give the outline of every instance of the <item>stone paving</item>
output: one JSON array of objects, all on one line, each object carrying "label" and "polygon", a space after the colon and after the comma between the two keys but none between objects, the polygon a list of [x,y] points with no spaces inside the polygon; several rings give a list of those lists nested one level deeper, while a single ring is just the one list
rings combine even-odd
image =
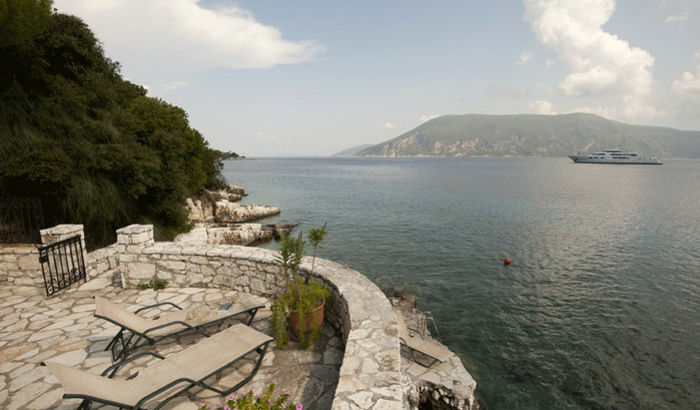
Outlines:
[{"label": "stone paving", "polygon": [[[92,296],[102,296],[114,302],[136,307],[166,301],[170,301],[184,307],[200,302],[222,299],[233,301],[251,297],[240,292],[208,288],[168,288],[159,291],[116,288],[96,279],[75,289],[68,289],[53,297],[47,299],[38,288],[4,285],[0,287],[0,408],[11,410],[20,409],[73,409],[80,401],[62,399],[63,391],[55,378],[39,363],[48,360],[98,373],[111,364],[110,353],[103,351],[108,342],[117,331],[117,327],[93,316],[95,306]],[[289,390],[295,403],[301,401],[306,409],[330,409],[332,404],[344,351],[343,342],[332,327],[324,324],[321,340],[310,350],[302,350],[292,341],[285,350],[278,350],[273,342],[255,378],[233,395],[243,394],[250,390],[260,391],[270,383],[277,382],[277,391]],[[203,336],[187,334],[167,339],[147,349],[167,356],[195,343]],[[230,386],[251,368],[253,361],[249,360],[221,372],[218,381],[220,386]],[[186,400],[180,402],[177,408],[197,408],[193,403],[218,400],[212,392],[192,389]],[[258,313],[252,326],[270,335],[269,309]],[[118,375],[126,376],[146,366],[151,359],[144,358],[135,361],[119,371]],[[92,408],[107,408],[93,404]]]}]

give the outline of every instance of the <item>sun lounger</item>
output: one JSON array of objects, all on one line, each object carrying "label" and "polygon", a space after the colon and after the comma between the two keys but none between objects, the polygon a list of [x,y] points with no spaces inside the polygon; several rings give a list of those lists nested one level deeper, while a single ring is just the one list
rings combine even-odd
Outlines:
[{"label": "sun lounger", "polygon": [[[189,389],[195,386],[210,390],[222,395],[228,395],[252,379],[258,370],[272,338],[243,324],[237,324],[226,330],[204,339],[180,352],[166,358],[154,353],[140,352],[123,361],[110,366],[100,375],[48,361],[44,363],[61,384],[64,390],[64,398],[79,398],[84,400],[77,409],[87,409],[90,402],[97,402],[120,407],[135,409],[146,408],[159,409],[171,400],[183,394]],[[258,360],[249,375],[229,389],[224,390],[214,387],[209,379],[217,373],[253,352],[258,352]],[[121,366],[147,354],[161,360],[126,378],[111,379]]]},{"label": "sun lounger", "polygon": [[429,367],[438,362],[444,362],[454,355],[450,350],[441,345],[424,339],[420,336],[415,336],[410,333],[399,310],[395,310],[398,326],[398,332],[401,343],[410,349],[411,353],[411,357],[416,363],[423,364],[414,358],[413,352],[417,351],[432,359],[433,359]]},{"label": "sun lounger", "polygon": [[[248,326],[252,322],[257,311],[265,306],[246,301],[233,304],[216,304],[212,306],[205,304],[184,309],[170,301],[143,307],[132,313],[123,306],[111,302],[103,298],[95,297],[96,306],[95,317],[101,318],[117,325],[120,329],[116,336],[110,341],[105,350],[111,349],[113,362],[120,358],[126,358],[130,352],[147,344],[153,344],[162,339],[171,336],[190,330],[207,337],[210,336],[203,328],[243,314],[249,314]],[[160,306],[171,306],[178,310],[165,313],[155,318],[150,319],[137,315],[142,312]]]}]

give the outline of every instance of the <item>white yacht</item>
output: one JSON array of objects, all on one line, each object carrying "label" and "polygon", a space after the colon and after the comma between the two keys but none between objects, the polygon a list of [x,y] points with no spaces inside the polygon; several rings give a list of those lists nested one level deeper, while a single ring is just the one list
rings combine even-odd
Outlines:
[{"label": "white yacht", "polygon": [[591,163],[614,164],[626,164],[649,165],[662,165],[662,162],[656,158],[645,158],[641,157],[635,152],[624,152],[619,149],[608,149],[601,152],[595,152],[591,153],[586,156],[568,156],[576,163]]}]

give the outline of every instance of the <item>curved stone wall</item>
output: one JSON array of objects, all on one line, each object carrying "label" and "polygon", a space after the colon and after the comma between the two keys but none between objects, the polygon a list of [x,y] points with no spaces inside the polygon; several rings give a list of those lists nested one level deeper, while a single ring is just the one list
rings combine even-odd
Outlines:
[{"label": "curved stone wall", "polygon": [[[400,348],[396,320],[389,301],[374,283],[358,272],[328,260],[317,259],[312,276],[326,283],[333,293],[333,305],[327,317],[340,331],[345,342],[345,351],[332,409],[403,409],[407,407],[401,379],[400,362]],[[275,259],[275,252],[258,248],[221,245],[199,245],[171,242],[154,243],[152,227],[148,225],[131,225],[117,231],[119,261],[123,286],[130,287],[157,277],[184,286],[224,287],[273,298],[284,290],[285,279]],[[306,257],[301,266],[302,273],[309,274],[312,260]]]}]

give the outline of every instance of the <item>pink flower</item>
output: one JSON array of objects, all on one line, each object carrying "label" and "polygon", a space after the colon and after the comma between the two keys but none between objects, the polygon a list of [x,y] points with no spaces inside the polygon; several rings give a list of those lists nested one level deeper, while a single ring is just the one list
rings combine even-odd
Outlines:
[{"label": "pink flower", "polygon": [[217,403],[216,406],[217,409],[221,408],[223,406],[221,404]]},{"label": "pink flower", "polygon": [[224,410],[231,410],[231,409],[227,404],[225,407],[224,405]]},{"label": "pink flower", "polygon": [[288,395],[290,395],[290,391],[285,389],[283,392],[283,394]]},{"label": "pink flower", "polygon": [[301,410],[303,409],[303,405],[301,403],[297,403],[296,408],[295,406],[296,410]]},{"label": "pink flower", "polygon": [[206,403],[205,402],[201,402],[198,404],[198,408],[200,409],[206,406]]},{"label": "pink flower", "polygon": [[234,400],[234,397],[232,396],[228,396],[227,400],[228,399],[230,401]]}]

